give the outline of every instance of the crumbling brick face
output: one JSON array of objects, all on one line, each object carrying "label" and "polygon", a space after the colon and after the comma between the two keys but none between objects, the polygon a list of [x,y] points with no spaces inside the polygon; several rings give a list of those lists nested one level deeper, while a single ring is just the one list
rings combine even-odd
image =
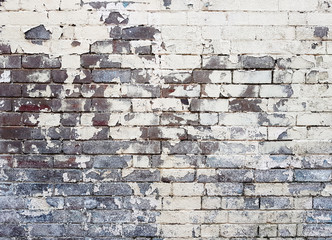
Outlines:
[{"label": "crumbling brick face", "polygon": [[99,239],[152,240],[197,239],[207,240],[216,239],[332,239],[332,38],[330,30],[332,24],[332,2],[328,0],[182,0],[136,0],[132,1],[54,0],[50,1],[0,0],[0,239],[42,239],[46,240],[65,239],[86,240]]}]

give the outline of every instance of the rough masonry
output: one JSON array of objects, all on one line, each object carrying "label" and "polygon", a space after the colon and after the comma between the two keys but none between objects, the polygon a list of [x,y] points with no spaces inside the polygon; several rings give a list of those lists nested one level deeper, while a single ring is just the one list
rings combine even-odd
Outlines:
[{"label": "rough masonry", "polygon": [[133,240],[169,240],[180,239],[225,240],[264,239],[331,240],[332,236],[332,41],[332,0],[326,0],[102,0],[0,0],[0,240],[53,240],[57,239],[86,240]]}]

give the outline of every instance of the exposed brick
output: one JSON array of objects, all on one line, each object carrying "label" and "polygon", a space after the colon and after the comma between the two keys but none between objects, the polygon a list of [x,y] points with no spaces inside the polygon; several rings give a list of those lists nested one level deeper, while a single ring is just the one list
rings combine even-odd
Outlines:
[{"label": "exposed brick", "polygon": [[159,30],[152,27],[138,26],[137,27],[133,27],[127,28],[122,29],[122,38],[128,40],[136,40],[134,39],[143,40],[148,40],[146,39],[153,40],[155,35],[155,34],[159,33]]},{"label": "exposed brick", "polygon": [[84,68],[117,68],[121,67],[121,59],[111,58],[110,59],[108,55],[88,54],[90,55],[82,55],[81,58],[81,66]]},{"label": "exposed brick", "polygon": [[93,81],[97,83],[125,83],[130,82],[130,79],[131,75],[130,70],[93,70],[92,75]]},{"label": "exposed brick", "polygon": [[0,57],[0,69],[6,69],[21,68],[21,56],[9,55],[3,55],[1,56]]},{"label": "exposed brick", "polygon": [[46,55],[26,55],[28,56],[23,56],[22,61],[22,67],[25,68],[60,68],[61,66],[61,62],[60,58],[53,58]]}]

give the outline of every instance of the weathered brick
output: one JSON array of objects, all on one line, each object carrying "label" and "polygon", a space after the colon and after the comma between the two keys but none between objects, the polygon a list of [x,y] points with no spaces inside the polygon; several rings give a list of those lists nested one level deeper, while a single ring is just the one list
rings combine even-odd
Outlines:
[{"label": "weathered brick", "polygon": [[252,84],[258,84],[271,83],[272,81],[272,72],[270,71],[234,71],[233,76],[233,83]]},{"label": "weathered brick", "polygon": [[110,57],[109,56],[109,55],[89,54],[87,55],[81,55],[81,66],[84,68],[117,68],[121,67],[121,58],[117,56],[114,56],[114,58]]},{"label": "weathered brick", "polygon": [[119,69],[121,70],[93,70],[92,73],[92,78],[94,82],[99,83],[125,83],[130,82],[131,73],[130,70],[123,70]]},{"label": "weathered brick", "polygon": [[323,182],[330,181],[332,176],[332,171],[330,170],[315,170],[312,169],[308,170],[295,170],[295,180],[301,182]]},{"label": "weathered brick", "polygon": [[0,97],[20,97],[21,95],[21,87],[20,85],[6,84],[1,84],[0,93]]},{"label": "weathered brick", "polygon": [[95,98],[97,99],[92,99],[91,105],[94,110],[100,112],[124,112],[129,111],[131,107],[131,103],[129,100],[123,99],[120,100],[116,99],[99,99]]},{"label": "weathered brick", "polygon": [[51,71],[51,79],[56,83],[91,83],[92,81],[92,75],[90,71],[88,70],[83,69],[79,70],[60,70],[56,69]]},{"label": "weathered brick", "polygon": [[22,61],[22,67],[25,68],[60,68],[61,66],[61,62],[60,58],[53,58],[46,55],[26,55],[28,56],[23,56]]},{"label": "weathered brick", "polygon": [[113,40],[109,40],[105,41],[100,41],[94,42],[91,46],[91,53],[107,53],[122,54],[126,54],[130,53],[130,43],[129,41]]},{"label": "weathered brick", "polygon": [[213,84],[222,83],[231,83],[231,72],[229,71],[224,71],[200,70],[194,70],[193,73],[193,82],[198,83],[215,83]]},{"label": "weathered brick", "polygon": [[159,142],[155,141],[147,141],[143,142],[135,141],[137,142],[131,141],[97,141],[93,142],[84,142],[83,145],[83,152],[89,154],[110,154],[133,153],[141,153],[143,152],[147,154],[156,154],[160,153],[160,146]]},{"label": "weathered brick", "polygon": [[109,195],[124,196],[128,196],[132,195],[132,189],[128,184],[124,183],[101,183],[103,184],[99,184],[95,185],[93,191],[95,195]]},{"label": "weathered brick", "polygon": [[259,57],[245,56],[241,56],[241,62],[243,66],[243,68],[248,69],[273,69],[275,64],[275,60],[271,57],[269,56]]},{"label": "weathered brick", "polygon": [[9,55],[3,55],[1,56],[0,57],[0,69],[6,69],[21,68],[21,56]]},{"label": "weathered brick", "polygon": [[152,27],[138,26],[136,27],[131,27],[122,29],[122,39],[129,40],[154,40],[154,36],[161,31]]},{"label": "weathered brick", "polygon": [[3,153],[22,153],[22,143],[21,141],[11,140],[4,140],[0,141],[0,152]]}]

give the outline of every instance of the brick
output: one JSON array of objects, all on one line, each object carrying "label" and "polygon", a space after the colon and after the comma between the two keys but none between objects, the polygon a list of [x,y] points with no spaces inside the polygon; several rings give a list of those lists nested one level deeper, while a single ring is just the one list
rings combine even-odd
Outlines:
[{"label": "brick", "polygon": [[0,152],[3,153],[22,153],[22,143],[23,142],[19,141],[3,140],[1,141],[0,142]]},{"label": "brick", "polygon": [[292,209],[292,200],[291,198],[277,197],[279,198],[271,197],[264,197],[260,199],[261,209]]},{"label": "brick", "polygon": [[226,112],[228,108],[228,101],[225,99],[193,99],[190,106],[191,111],[196,112]]},{"label": "brick", "polygon": [[121,67],[121,59],[119,56],[115,55],[113,57],[109,57],[109,55],[101,54],[88,54],[86,55],[81,55],[81,66],[84,68],[117,68]]},{"label": "brick", "polygon": [[59,141],[54,140],[46,141],[36,141],[30,140],[32,141],[25,141],[24,144],[24,152],[27,153],[39,153],[44,154],[60,153],[62,149],[61,142]]},{"label": "brick", "polygon": [[193,82],[198,83],[231,83],[231,72],[229,71],[220,71],[214,70],[216,71],[208,70],[194,70],[193,73]]},{"label": "brick", "polygon": [[260,57],[245,56],[241,56],[241,62],[243,66],[243,68],[248,69],[273,69],[275,64],[275,62],[273,58],[268,56]]},{"label": "brick", "polygon": [[60,237],[65,235],[65,230],[64,225],[58,224],[49,224],[47,225],[32,225],[30,228],[30,233],[32,236],[41,237],[46,237],[51,236]]},{"label": "brick", "polygon": [[329,197],[317,197],[313,198],[313,207],[314,209],[331,210],[332,208],[331,198]]},{"label": "brick", "polygon": [[152,27],[138,26],[136,27],[131,27],[122,29],[122,35],[121,33],[122,39],[129,40],[154,40],[154,36],[161,31]]},{"label": "brick", "polygon": [[250,143],[234,142],[236,141],[230,142],[225,141],[223,142],[216,142],[208,141],[206,142],[201,142],[200,146],[203,154],[212,155],[223,154],[227,155],[228,154],[243,154],[247,153],[247,154],[256,152],[258,146],[254,143]]},{"label": "brick", "polygon": [[60,58],[52,58],[46,55],[28,55],[22,57],[22,67],[25,68],[59,68],[61,67],[61,63]]},{"label": "brick", "polygon": [[210,196],[225,196],[229,195],[231,196],[241,195],[243,192],[243,185],[240,183],[207,183],[205,186],[207,191],[207,195]]},{"label": "brick", "polygon": [[125,112],[130,110],[131,106],[131,102],[125,99],[121,100],[115,99],[92,99],[91,105],[94,110],[100,112]]},{"label": "brick", "polygon": [[158,236],[158,229],[156,225],[152,224],[129,224],[125,224],[127,225],[123,225],[123,230],[124,236],[129,237],[138,237],[136,236],[143,237],[153,237]]},{"label": "brick", "polygon": [[332,121],[331,114],[327,113],[312,113],[310,114],[306,113],[302,113],[304,114],[299,114],[297,118],[297,125],[306,125],[304,126],[313,125],[331,125],[332,123]]},{"label": "brick", "polygon": [[93,191],[95,195],[105,195],[105,196],[109,195],[124,196],[128,196],[132,195],[132,190],[130,186],[128,184],[124,183],[102,183],[104,184],[96,185],[93,190]]},{"label": "brick", "polygon": [[279,98],[283,97],[287,97],[288,98],[292,96],[294,92],[293,91],[292,87],[289,85],[281,85],[277,86],[273,85],[265,85],[260,87],[260,97],[279,97]]},{"label": "brick", "polygon": [[200,95],[200,86],[198,85],[180,85],[176,84],[178,85],[169,85],[162,88],[162,93],[163,97],[182,97],[186,98],[195,97],[199,97]]},{"label": "brick", "polygon": [[6,69],[21,68],[21,56],[6,55],[2,55],[1,57],[0,55],[0,69]]},{"label": "brick", "polygon": [[92,73],[92,78],[94,82],[99,83],[123,83],[130,82],[130,79],[131,75],[130,70],[93,70]]},{"label": "brick", "polygon": [[203,69],[217,69],[226,70],[235,69],[240,67],[240,64],[237,58],[236,60],[231,58],[229,57],[231,56],[204,56],[202,60],[202,63]]},{"label": "brick", "polygon": [[128,141],[96,141],[94,142],[84,142],[83,145],[83,152],[89,154],[108,154],[131,153],[141,153],[142,151],[148,154],[158,154],[160,151],[160,146],[159,142],[155,141],[136,142]]},{"label": "brick", "polygon": [[259,170],[255,171],[255,180],[258,182],[292,182],[293,180],[293,172],[289,170],[284,170],[275,169],[271,170]]},{"label": "brick", "polygon": [[105,41],[100,41],[94,42],[91,46],[91,52],[94,53],[105,53],[126,54],[130,53],[130,43],[129,41],[113,40],[109,40]]},{"label": "brick", "polygon": [[11,49],[10,45],[4,43],[0,43],[0,54],[9,54],[11,53]]},{"label": "brick", "polygon": [[90,83],[92,82],[92,78],[91,73],[89,70],[82,69],[84,70],[60,70],[56,69],[51,71],[51,79],[56,83]]},{"label": "brick", "polygon": [[100,237],[121,236],[122,232],[122,226],[117,224],[89,224],[88,227],[88,235],[92,237]]},{"label": "brick", "polygon": [[17,224],[11,224],[7,225],[4,225],[0,230],[0,236],[5,238],[6,240],[6,237],[24,237],[27,235],[28,231],[26,225],[21,226],[17,226]]},{"label": "brick", "polygon": [[176,143],[166,142],[162,142],[162,149],[164,153],[173,154],[187,154],[185,153],[190,152],[193,154],[197,154],[201,153],[201,151],[198,143],[197,142],[187,141],[183,141]]},{"label": "brick", "polygon": [[12,71],[11,72],[11,78],[13,82],[28,82],[26,83],[32,82],[45,83],[50,82],[50,72],[46,70],[14,70]]},{"label": "brick", "polygon": [[201,205],[200,197],[166,197],[164,198],[163,199],[163,209],[173,210],[180,209],[184,209],[188,210],[193,209],[200,209]]},{"label": "brick", "polygon": [[304,236],[315,237],[329,237],[331,232],[332,228],[330,224],[305,224],[303,227],[303,232],[300,234]]},{"label": "brick", "polygon": [[45,196],[50,196],[53,189],[52,185],[44,183],[20,183],[16,185],[17,191],[17,195],[20,196],[32,196],[36,197]]},{"label": "brick", "polygon": [[271,71],[234,71],[233,76],[233,83],[252,84],[258,84],[271,83],[272,81],[272,75]]},{"label": "brick", "polygon": [[191,71],[187,71],[169,70],[162,70],[162,78],[165,82],[166,83],[170,84],[181,83],[185,84],[193,82],[192,81],[192,75]]},{"label": "brick", "polygon": [[331,180],[332,172],[332,171],[328,170],[295,170],[295,180],[301,182],[309,182],[307,181],[314,182],[322,182],[329,181]]},{"label": "brick", "polygon": [[130,222],[131,215],[130,211],[120,210],[106,210],[102,211],[92,211],[92,223],[117,223]]},{"label": "brick", "polygon": [[21,87],[20,85],[6,84],[1,84],[0,95],[0,97],[17,97],[21,96]]},{"label": "brick", "polygon": [[229,110],[235,112],[262,112],[267,110],[267,101],[266,101],[263,99],[235,99],[229,101]]},{"label": "brick", "polygon": [[252,237],[257,236],[258,232],[258,227],[257,225],[249,224],[240,224],[242,225],[236,224],[222,224],[224,225],[220,225],[220,233],[222,237],[229,237],[233,236],[240,237]]}]

